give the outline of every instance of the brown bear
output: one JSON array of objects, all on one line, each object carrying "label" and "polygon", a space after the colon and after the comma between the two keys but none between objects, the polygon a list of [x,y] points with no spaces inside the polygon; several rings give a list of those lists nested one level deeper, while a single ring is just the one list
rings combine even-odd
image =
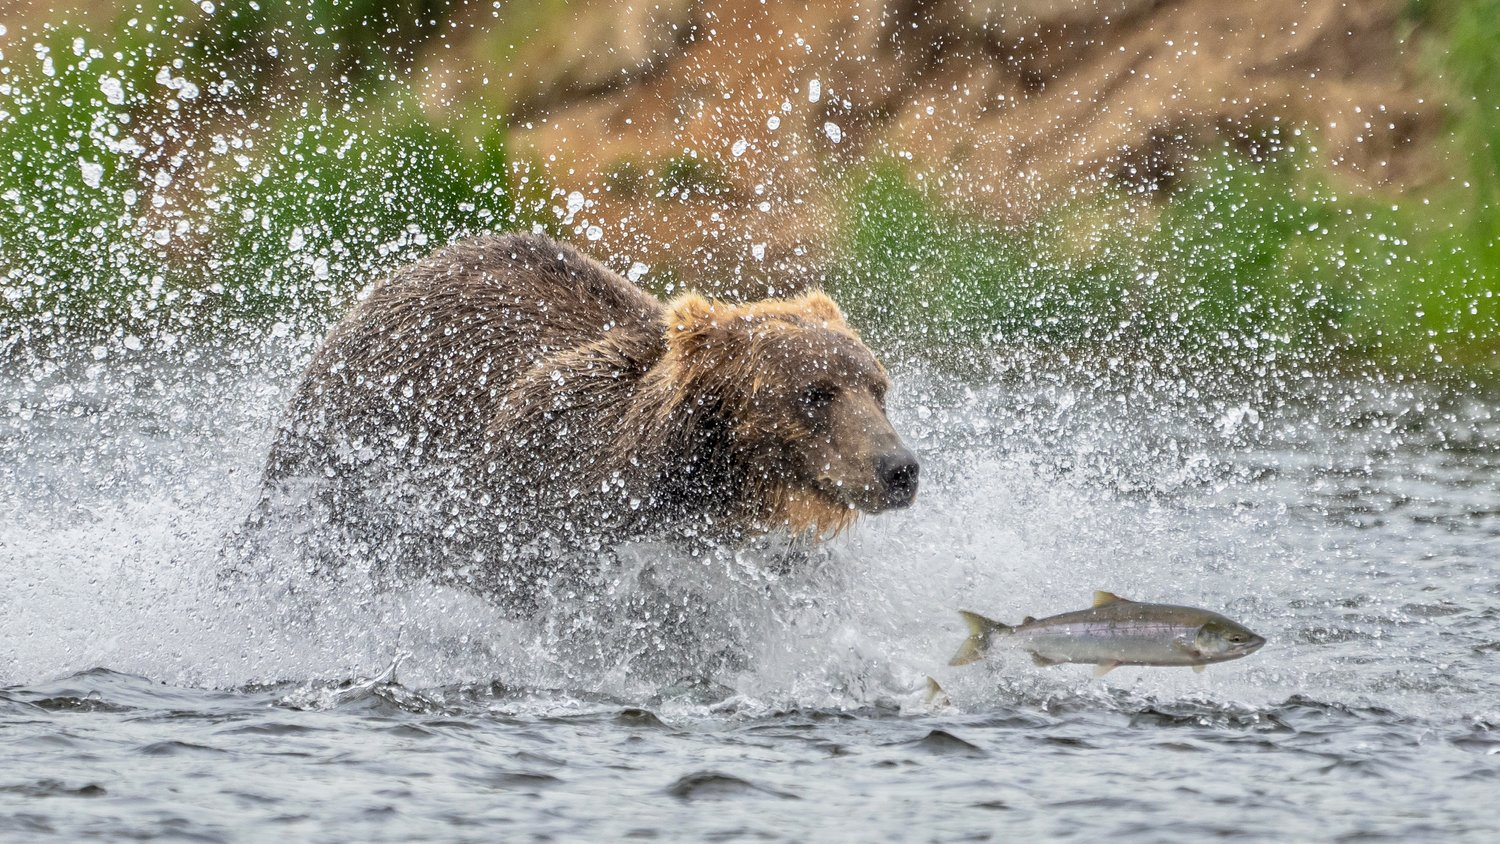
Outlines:
[{"label": "brown bear", "polygon": [[792,299],[729,305],[689,293],[665,304],[579,251],[541,235],[513,234],[458,242],[390,276],[332,330],[300,381],[269,458],[259,519],[294,491],[304,520],[309,502],[340,543],[324,546],[334,558],[364,557],[396,570],[470,585],[505,601],[526,605],[563,564],[624,539],[657,538],[724,545],[776,530],[812,539],[838,533],[859,515],[908,506],[916,496],[919,466],[885,417],[886,373],[827,296],[817,291]]}]

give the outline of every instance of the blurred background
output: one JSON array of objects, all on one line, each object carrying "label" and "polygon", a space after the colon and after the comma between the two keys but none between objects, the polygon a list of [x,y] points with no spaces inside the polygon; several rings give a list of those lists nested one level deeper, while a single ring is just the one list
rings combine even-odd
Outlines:
[{"label": "blurred background", "polygon": [[315,338],[369,284],[395,265],[474,231],[541,228],[573,242],[662,295],[687,287],[741,299],[827,286],[874,345],[897,360],[1150,359],[1180,371],[1299,375],[1350,368],[1473,380],[1500,373],[1500,36],[1500,0],[1096,0],[901,0],[897,2],[312,0],[0,3],[0,355],[37,360],[66,345],[129,351],[239,338]]}]

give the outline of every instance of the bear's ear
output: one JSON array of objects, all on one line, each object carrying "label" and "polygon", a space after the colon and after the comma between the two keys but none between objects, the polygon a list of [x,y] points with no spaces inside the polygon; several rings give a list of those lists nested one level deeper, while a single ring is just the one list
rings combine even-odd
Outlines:
[{"label": "bear's ear", "polygon": [[843,315],[837,304],[827,294],[820,290],[812,290],[795,301],[800,307],[804,313],[813,318],[835,325],[844,325]]},{"label": "bear's ear", "polygon": [[687,293],[675,299],[668,304],[665,322],[669,334],[681,332],[697,332],[712,325],[715,321],[716,307],[715,303],[696,293]]},{"label": "bear's ear", "polygon": [[687,293],[670,302],[664,319],[665,339],[669,347],[681,354],[692,354],[705,348],[710,342],[710,337],[720,334],[714,330],[731,317],[733,308],[721,302],[716,302],[694,293]]}]

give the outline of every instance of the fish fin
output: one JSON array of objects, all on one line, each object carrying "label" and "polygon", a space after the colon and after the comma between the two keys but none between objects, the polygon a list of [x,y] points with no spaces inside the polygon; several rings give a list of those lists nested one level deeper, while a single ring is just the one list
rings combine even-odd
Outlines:
[{"label": "fish fin", "polygon": [[952,705],[951,699],[946,692],[933,677],[927,676],[927,689],[926,702],[929,706],[940,707],[948,707]]},{"label": "fish fin", "polygon": [[1195,673],[1203,673],[1206,668],[1206,664],[1201,663],[1190,666]]},{"label": "fish fin", "polygon": [[1111,671],[1119,666],[1121,663],[1117,661],[1106,661],[1098,664],[1094,671],[1094,677],[1103,677]]},{"label": "fish fin", "polygon": [[1009,626],[992,620],[973,612],[958,611],[968,627],[969,635],[951,659],[949,664],[955,666],[969,664],[983,658],[988,651],[993,634],[997,632],[1008,632],[1014,629]]},{"label": "fish fin", "polygon": [[1032,658],[1035,665],[1045,667],[1053,666],[1061,664],[1061,661],[1047,658],[1038,653],[1032,652]]},{"label": "fish fin", "polygon": [[1177,637],[1172,643],[1174,648],[1180,652],[1190,657],[1197,658],[1201,657],[1201,653],[1190,639],[1183,637]]},{"label": "fish fin", "polygon": [[1034,617],[1028,615],[1023,618],[1022,625],[1031,624],[1036,622],[1038,620]]},{"label": "fish fin", "polygon": [[1092,607],[1099,607],[1119,602],[1123,602],[1130,603],[1131,601],[1108,591],[1096,590],[1094,593]]}]

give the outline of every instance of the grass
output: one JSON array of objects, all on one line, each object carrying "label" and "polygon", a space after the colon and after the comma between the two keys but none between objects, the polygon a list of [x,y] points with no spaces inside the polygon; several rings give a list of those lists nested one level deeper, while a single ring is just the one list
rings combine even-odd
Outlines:
[{"label": "grass", "polygon": [[1165,204],[1115,191],[1060,206],[1035,222],[1011,230],[988,226],[980,219],[945,210],[893,163],[878,165],[857,181],[852,208],[849,268],[831,284],[881,343],[922,346],[943,336],[960,337],[972,346],[1049,346],[1119,348],[1146,343],[1182,354],[1211,355],[1218,350],[1308,344],[1327,335],[1335,298],[1301,267],[1324,253],[1323,232],[1333,210],[1290,160],[1251,161],[1224,149],[1206,162]]},{"label": "grass", "polygon": [[140,213],[152,192],[148,172],[167,173],[171,161],[159,152],[153,155],[130,140],[145,120],[166,131],[172,119],[158,115],[163,103],[146,104],[140,92],[155,84],[149,69],[161,58],[160,38],[141,27],[125,27],[108,51],[79,29],[54,29],[23,51],[14,48],[5,58],[7,72],[0,102],[0,204],[0,322],[18,327],[12,341],[34,334],[64,333],[81,326],[128,324],[150,305],[139,293],[163,282],[156,270],[161,257]]},{"label": "grass", "polygon": [[1108,355],[1150,355],[1188,369],[1325,367],[1353,362],[1427,375],[1494,378],[1500,375],[1500,52],[1494,49],[1493,22],[1500,18],[1500,0],[1466,0],[1456,3],[1419,2],[1411,10],[1431,54],[1431,75],[1450,89],[1449,144],[1441,153],[1459,181],[1418,196],[1395,199],[1336,191],[1325,174],[1294,151],[1297,138],[1269,132],[1258,146],[1273,152],[1254,157],[1226,148],[1204,152],[1183,187],[1157,202],[1103,189],[1098,195],[1054,208],[1041,219],[1015,229],[994,226],[930,197],[896,162],[881,162],[851,178],[846,265],[829,282],[876,343],[904,354],[926,357],[1021,348],[1045,352],[1091,350]]},{"label": "grass", "polygon": [[1254,159],[1227,146],[1202,157],[1179,189],[1160,201],[1105,188],[1090,198],[1061,205],[1034,223],[1002,229],[936,201],[895,163],[881,163],[856,176],[851,189],[847,265],[829,283],[874,343],[903,355],[930,356],[931,351],[1092,350],[1106,355],[1153,356],[1180,369],[1263,371],[1280,365],[1325,369],[1357,359],[1405,371],[1434,373],[1455,368],[1494,373],[1498,343],[1496,273],[1469,227],[1437,222],[1473,216],[1469,194],[1447,194],[1447,206],[1418,202],[1403,206],[1338,192],[1292,149]]},{"label": "grass", "polygon": [[[556,224],[554,190],[509,155],[498,116],[475,106],[427,113],[407,83],[411,49],[439,28],[452,4],[436,0],[357,0],[226,4],[210,18],[195,3],[169,1],[128,12],[104,35],[62,25],[7,45],[0,74],[0,348],[92,335],[149,337],[195,332],[317,331],[378,273],[467,232]],[[1342,193],[1294,147],[1305,140],[1268,131],[1253,154],[1229,147],[1205,150],[1171,195],[1153,199],[1108,188],[1067,203],[1020,227],[1002,228],[933,196],[895,160],[867,165],[846,174],[845,252],[828,284],[877,346],[924,358],[1015,349],[1042,354],[1091,350],[1108,355],[1157,355],[1183,368],[1326,366],[1354,360],[1411,371],[1496,371],[1500,340],[1500,60],[1489,34],[1500,0],[1469,0],[1458,4],[1416,3],[1413,20],[1433,44],[1432,73],[1452,90],[1449,163],[1459,180],[1421,196],[1395,199]],[[621,196],[721,196],[727,188],[713,160],[681,157],[649,162],[620,161],[606,181]],[[548,2],[523,6],[497,38],[511,48]]]},{"label": "grass", "polygon": [[[456,4],[450,0],[258,0],[252,3],[222,3],[211,18],[200,16],[192,28],[194,47],[206,66],[214,67],[253,68],[252,77],[283,77],[289,73],[357,79],[409,63],[415,49],[438,30]],[[168,4],[181,8],[184,18],[193,14],[192,5]]]},{"label": "grass", "polygon": [[[280,95],[273,109],[247,119],[236,96],[216,98],[210,88],[218,47],[195,39],[184,16],[159,11],[128,15],[105,40],[77,26],[51,28],[0,61],[6,72],[0,98],[0,333],[5,349],[77,336],[151,337],[191,332],[254,331],[279,323],[296,330],[317,330],[380,270],[468,232],[529,226],[538,214],[520,210],[499,121],[470,113],[471,135],[464,138],[429,118],[394,72],[289,87],[313,92],[302,98]],[[521,187],[535,210],[538,187],[532,179]]]},{"label": "grass", "polygon": [[207,265],[221,286],[225,312],[243,319],[275,317],[291,321],[300,329],[313,329],[346,306],[350,296],[381,271],[464,234],[523,225],[510,185],[503,134],[497,127],[486,136],[463,141],[428,120],[407,91],[388,83],[384,90],[306,105],[269,133],[245,166],[226,156],[206,189],[217,226]]}]

